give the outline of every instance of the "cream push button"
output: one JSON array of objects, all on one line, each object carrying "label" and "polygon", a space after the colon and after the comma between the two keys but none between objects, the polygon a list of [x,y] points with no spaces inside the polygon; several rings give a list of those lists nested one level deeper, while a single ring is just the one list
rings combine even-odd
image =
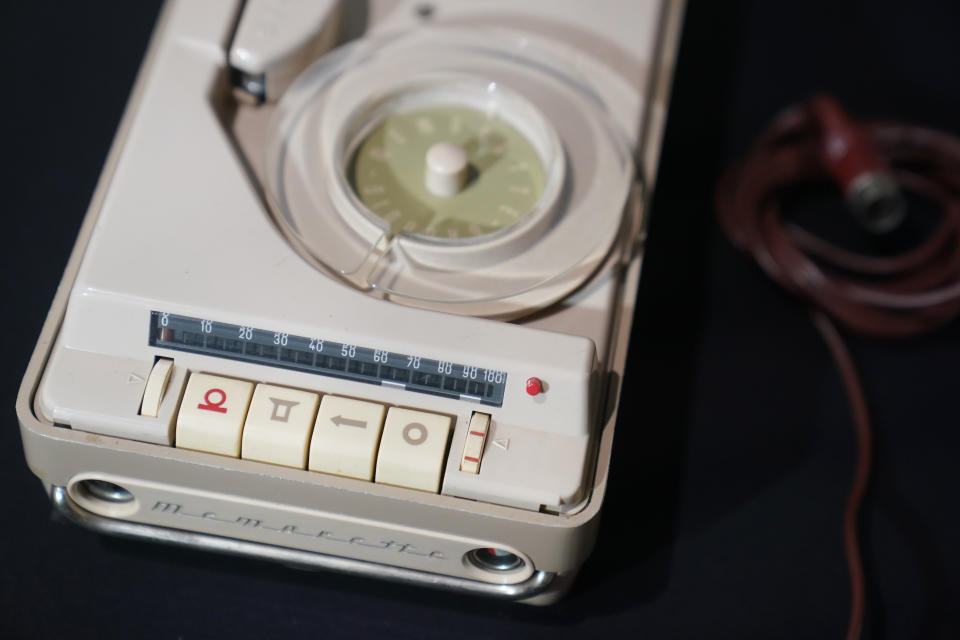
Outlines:
[{"label": "cream push button", "polygon": [[372,480],[377,449],[386,409],[380,404],[335,396],[326,395],[322,399],[316,421],[310,447],[309,470],[350,477],[368,481]]},{"label": "cream push button", "polygon": [[471,418],[467,435],[465,439],[460,465],[460,471],[475,474],[479,473],[485,441],[490,423],[490,414],[474,412]]},{"label": "cream push button", "polygon": [[239,457],[241,446],[241,433],[254,386],[251,382],[199,373],[195,373],[190,376],[177,419],[176,432],[176,447],[235,457]]},{"label": "cream push button", "polygon": [[314,420],[320,399],[318,394],[294,389],[258,383],[254,392],[243,428],[241,458],[302,469],[306,467],[308,447]]},{"label": "cream push button", "polygon": [[173,360],[168,358],[159,358],[153,366],[146,382],[141,403],[140,415],[157,418],[160,405],[168,385],[173,367]]},{"label": "cream push button", "polygon": [[439,490],[445,454],[452,422],[451,417],[401,408],[391,408],[388,412],[377,460],[376,482],[435,492]]}]

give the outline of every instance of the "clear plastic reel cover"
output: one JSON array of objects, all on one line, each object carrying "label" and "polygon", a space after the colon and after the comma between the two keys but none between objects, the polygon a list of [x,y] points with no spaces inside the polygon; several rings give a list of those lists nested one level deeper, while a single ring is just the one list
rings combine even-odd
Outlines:
[{"label": "clear plastic reel cover", "polygon": [[[619,231],[633,170],[627,141],[587,83],[553,66],[550,54],[536,49],[520,36],[447,29],[423,29],[412,35],[360,41],[336,51],[311,67],[286,91],[271,122],[267,148],[267,188],[275,215],[293,241],[313,259],[362,288],[377,288],[395,297],[430,306],[479,315],[502,315],[548,304],[574,289],[600,264]],[[499,100],[494,90],[484,110],[504,109],[498,116],[532,138],[540,153],[563,155],[542,158],[549,185],[533,211],[510,230],[464,242],[448,243],[400,234],[392,237],[361,204],[346,182],[345,166],[349,161],[349,128],[357,128],[358,113],[376,111],[377,104],[405,91],[436,84],[445,74],[466,85],[503,87],[503,96],[520,95],[553,128],[558,146],[552,149],[533,121],[526,126],[509,99]],[[527,229],[537,232],[532,241],[503,244]],[[501,301],[522,297],[498,308],[484,309],[482,303]]]}]

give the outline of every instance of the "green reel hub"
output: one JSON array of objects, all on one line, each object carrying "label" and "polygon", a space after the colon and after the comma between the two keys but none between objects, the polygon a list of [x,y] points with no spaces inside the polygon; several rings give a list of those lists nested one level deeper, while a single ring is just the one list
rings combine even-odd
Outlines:
[{"label": "green reel hub", "polygon": [[391,235],[401,233],[447,239],[473,238],[495,232],[511,225],[532,209],[544,192],[545,178],[540,158],[531,143],[514,128],[495,115],[460,106],[436,106],[409,110],[386,116],[362,139],[350,162],[349,181],[357,196],[369,210],[389,224]]}]

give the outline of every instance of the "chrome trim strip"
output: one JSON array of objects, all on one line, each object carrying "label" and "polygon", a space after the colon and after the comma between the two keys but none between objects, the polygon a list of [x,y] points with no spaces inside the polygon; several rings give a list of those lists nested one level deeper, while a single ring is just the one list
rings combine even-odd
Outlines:
[{"label": "chrome trim strip", "polygon": [[510,600],[528,599],[545,592],[554,580],[556,573],[537,571],[525,581],[515,584],[496,584],[317,553],[231,538],[104,517],[84,509],[71,499],[63,486],[53,486],[51,493],[51,499],[56,510],[73,523],[100,533],[216,552],[245,557],[270,560],[303,568],[332,570],[356,576],[383,579],[406,585],[445,589],[461,593]]}]

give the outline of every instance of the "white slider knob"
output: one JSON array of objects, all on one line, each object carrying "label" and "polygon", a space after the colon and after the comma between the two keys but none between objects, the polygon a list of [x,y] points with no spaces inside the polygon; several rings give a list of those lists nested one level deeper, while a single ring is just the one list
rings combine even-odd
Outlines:
[{"label": "white slider knob", "polygon": [[450,197],[460,192],[466,183],[468,168],[468,157],[466,152],[460,145],[444,142],[439,142],[432,145],[427,151],[426,158],[425,187],[430,193],[439,197]]}]

